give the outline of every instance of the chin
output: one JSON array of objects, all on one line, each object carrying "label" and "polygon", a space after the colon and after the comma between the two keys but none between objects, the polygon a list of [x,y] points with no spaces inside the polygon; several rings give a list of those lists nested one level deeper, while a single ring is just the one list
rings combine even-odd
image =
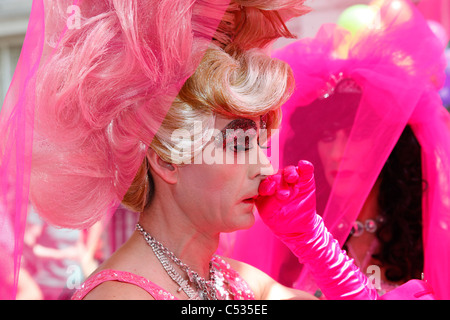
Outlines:
[{"label": "chin", "polygon": [[246,211],[248,212],[241,213],[232,221],[223,232],[228,233],[237,231],[241,230],[245,230],[251,228],[255,223],[255,216],[253,211]]},{"label": "chin", "polygon": [[246,212],[239,216],[239,222],[237,223],[237,227],[236,231],[239,230],[245,230],[251,228],[255,223],[255,218],[254,211],[252,210],[247,212]]}]

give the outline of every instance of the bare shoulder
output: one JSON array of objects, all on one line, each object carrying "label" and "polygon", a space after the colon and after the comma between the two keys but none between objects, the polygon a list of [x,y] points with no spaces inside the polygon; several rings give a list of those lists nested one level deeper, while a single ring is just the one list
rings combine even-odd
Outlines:
[{"label": "bare shoulder", "polygon": [[253,291],[257,300],[283,300],[287,299],[310,300],[316,300],[317,298],[310,294],[303,291],[284,286],[276,281],[264,272],[257,268],[246,263],[229,258],[223,257],[224,260],[229,263],[232,268],[245,280]]},{"label": "bare shoulder", "polygon": [[116,281],[107,281],[102,283],[90,291],[84,298],[84,300],[155,300],[148,292],[141,288],[133,284]]},{"label": "bare shoulder", "polygon": [[222,257],[231,267],[234,270],[239,273],[244,280],[250,285],[254,282],[258,284],[262,282],[270,282],[274,280],[264,272],[257,268],[241,261],[236,260],[226,257]]}]

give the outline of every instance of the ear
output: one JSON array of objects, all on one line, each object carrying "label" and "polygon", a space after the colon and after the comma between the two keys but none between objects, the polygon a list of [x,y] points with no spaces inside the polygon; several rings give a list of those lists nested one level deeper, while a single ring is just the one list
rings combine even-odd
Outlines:
[{"label": "ear", "polygon": [[151,148],[149,148],[146,156],[148,160],[151,171],[152,169],[152,174],[155,174],[161,178],[161,179],[170,184],[174,184],[177,182],[178,174],[178,169],[177,165],[167,162],[161,159],[159,155]]}]

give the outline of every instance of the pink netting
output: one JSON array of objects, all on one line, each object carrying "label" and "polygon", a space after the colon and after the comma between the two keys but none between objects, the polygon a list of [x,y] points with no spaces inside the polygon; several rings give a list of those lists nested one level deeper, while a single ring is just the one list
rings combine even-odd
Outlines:
[{"label": "pink netting", "polygon": [[44,27],[44,19],[43,21],[44,7],[42,1],[33,1],[33,6],[26,37],[18,65],[12,82],[3,105],[0,120],[0,212],[1,216],[0,223],[0,299],[11,299],[15,297],[22,245],[24,226],[28,208],[28,191],[31,163],[31,156],[33,133],[34,92],[33,88],[36,80],[36,74],[40,61],[43,47]]},{"label": "pink netting", "polygon": [[[422,229],[425,279],[432,285],[439,299],[450,299],[450,231],[450,116],[443,107],[438,92],[444,81],[445,62],[442,45],[429,28],[424,18],[409,1],[374,1],[372,5],[379,13],[373,24],[362,30],[353,38],[346,30],[334,25],[324,25],[314,39],[303,39],[275,52],[274,56],[289,63],[294,71],[297,89],[293,96],[283,108],[283,119],[280,137],[280,161],[283,166],[294,165],[301,159],[310,160],[315,166],[318,213],[322,215],[327,227],[341,244],[345,243],[355,220],[362,211],[384,165],[406,126],[410,126],[421,147],[422,177],[425,187],[422,202]],[[281,282],[304,290],[311,289],[307,270],[303,270],[296,260],[258,221],[256,226],[247,231],[228,236],[228,243],[241,243],[240,247],[225,246],[230,255],[259,267]],[[270,243],[264,255],[258,257],[259,251],[254,248],[265,245]],[[247,246],[242,245],[244,239]]]}]

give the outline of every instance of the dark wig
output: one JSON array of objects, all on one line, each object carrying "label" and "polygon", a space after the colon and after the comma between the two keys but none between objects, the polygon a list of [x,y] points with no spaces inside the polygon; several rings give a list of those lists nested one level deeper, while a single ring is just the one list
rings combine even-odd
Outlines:
[{"label": "dark wig", "polygon": [[379,176],[381,178],[378,203],[383,222],[379,227],[376,234],[380,244],[380,251],[373,257],[379,260],[386,269],[385,275],[388,280],[393,282],[404,281],[415,278],[420,278],[424,264],[422,234],[422,193],[426,184],[422,179],[421,156],[421,148],[410,127],[407,125],[385,164]]}]

